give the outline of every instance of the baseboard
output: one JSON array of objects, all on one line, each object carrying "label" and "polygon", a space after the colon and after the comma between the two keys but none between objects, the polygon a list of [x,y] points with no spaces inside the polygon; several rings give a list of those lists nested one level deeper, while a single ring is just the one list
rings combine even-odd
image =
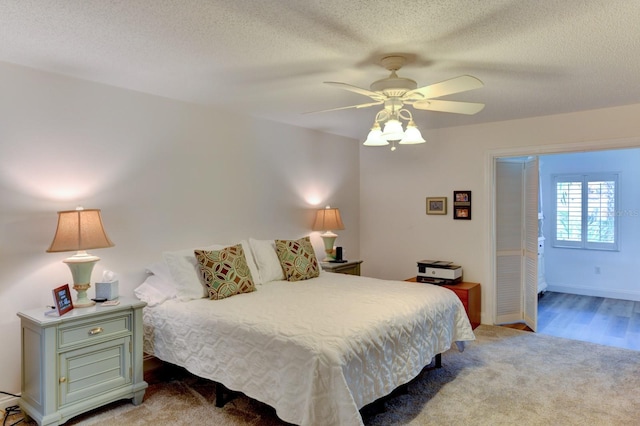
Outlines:
[{"label": "baseboard", "polygon": [[636,301],[640,301],[640,292],[628,291],[623,291],[612,289],[600,289],[580,287],[569,285],[558,285],[547,283],[548,285],[546,291],[581,295],[588,296],[600,297],[618,299]]},{"label": "baseboard", "polygon": [[3,411],[4,410],[8,407],[18,405],[19,398],[17,397],[10,396],[8,395],[0,394],[0,407]]}]

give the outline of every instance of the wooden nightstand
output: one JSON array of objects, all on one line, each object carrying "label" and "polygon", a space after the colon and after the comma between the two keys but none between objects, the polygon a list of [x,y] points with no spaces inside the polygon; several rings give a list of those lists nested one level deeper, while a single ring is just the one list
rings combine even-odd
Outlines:
[{"label": "wooden nightstand", "polygon": [[345,262],[341,263],[321,262],[320,261],[320,265],[324,271],[336,273],[348,274],[353,275],[360,275],[360,264],[364,261],[360,260],[352,260]]},{"label": "wooden nightstand", "polygon": [[[465,282],[459,282],[461,283],[450,285],[443,285],[441,286],[452,290],[462,302],[472,327],[474,329],[480,325],[481,321],[481,288],[479,283]],[[405,280],[411,282],[417,282],[417,277],[412,277],[412,278]]]},{"label": "wooden nightstand", "polygon": [[103,306],[99,304],[86,308],[76,308],[62,316],[44,314],[44,309],[35,309],[17,313],[21,320],[22,362],[22,390],[19,404],[25,415],[33,419],[40,425],[59,425],[77,415],[120,399],[131,399],[136,406],[142,402],[147,384],[143,379],[142,309],[146,304],[136,299],[121,298],[118,306]]}]

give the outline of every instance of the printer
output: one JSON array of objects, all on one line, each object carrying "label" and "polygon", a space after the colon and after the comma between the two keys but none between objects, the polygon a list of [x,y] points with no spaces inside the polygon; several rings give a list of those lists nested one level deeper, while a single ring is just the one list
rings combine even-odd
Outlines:
[{"label": "printer", "polygon": [[462,281],[462,267],[458,265],[454,265],[453,262],[447,261],[422,260],[417,262],[418,267],[417,282],[429,283],[438,285],[455,284]]}]

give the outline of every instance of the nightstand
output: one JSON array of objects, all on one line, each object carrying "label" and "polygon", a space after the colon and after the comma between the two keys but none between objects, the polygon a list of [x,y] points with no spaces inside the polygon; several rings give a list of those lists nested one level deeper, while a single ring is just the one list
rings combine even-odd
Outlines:
[{"label": "nightstand", "polygon": [[324,262],[320,262],[320,265],[324,271],[336,273],[348,274],[353,275],[360,275],[360,264],[364,261],[360,260],[352,260],[346,262],[340,263]]},{"label": "nightstand", "polygon": [[131,399],[134,405],[141,404],[147,384],[143,379],[142,309],[146,304],[136,299],[120,297],[118,306],[103,306],[99,304],[85,308],[76,308],[63,315],[45,315],[44,309],[35,309],[17,313],[21,320],[22,362],[22,390],[19,405],[24,413],[41,425],[59,425],[77,415],[120,399]]},{"label": "nightstand", "polygon": [[[481,288],[479,283],[465,282],[460,282],[460,283],[449,285],[442,285],[440,286],[451,290],[456,294],[463,304],[471,325],[473,329],[477,328],[481,322]],[[404,281],[417,282],[417,277],[413,277]]]}]

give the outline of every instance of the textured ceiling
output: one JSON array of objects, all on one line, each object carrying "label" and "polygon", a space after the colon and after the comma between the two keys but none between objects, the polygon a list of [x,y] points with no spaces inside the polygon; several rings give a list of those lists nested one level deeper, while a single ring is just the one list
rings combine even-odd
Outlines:
[{"label": "textured ceiling", "polygon": [[307,112],[367,102],[370,98],[324,85],[322,81],[340,81],[366,88],[374,81],[389,75],[377,62],[380,56],[394,51],[415,54],[415,61],[398,71],[399,76],[415,79],[420,87],[468,73],[485,82],[485,88],[445,97],[452,100],[483,102],[487,108],[473,116],[414,110],[414,118],[420,128],[437,128],[640,103],[640,0],[406,0],[399,2],[372,0],[259,0],[0,0],[0,61],[22,65],[189,102],[207,104],[304,127],[364,139],[379,107],[311,114]]}]

